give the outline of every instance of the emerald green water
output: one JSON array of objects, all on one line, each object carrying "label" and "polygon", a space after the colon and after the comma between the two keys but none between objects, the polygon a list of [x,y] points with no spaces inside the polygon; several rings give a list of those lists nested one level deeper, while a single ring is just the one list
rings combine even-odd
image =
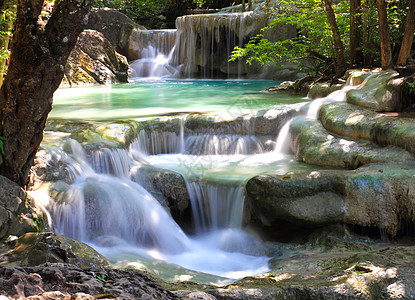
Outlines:
[{"label": "emerald green water", "polygon": [[208,80],[189,80],[185,81],[165,80],[150,81],[146,80],[125,84],[106,86],[83,87],[73,88],[61,88],[55,92],[53,109],[49,118],[88,120],[109,120],[153,117],[200,112],[205,113],[229,111],[241,113],[248,113],[259,109],[272,107],[278,104],[287,104],[305,101],[297,96],[281,95],[277,96],[258,92],[279,83],[275,81]]}]

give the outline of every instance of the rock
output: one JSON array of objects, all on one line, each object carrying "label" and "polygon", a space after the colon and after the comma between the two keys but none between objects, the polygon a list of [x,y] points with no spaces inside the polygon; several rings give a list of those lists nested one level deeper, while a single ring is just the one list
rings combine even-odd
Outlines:
[{"label": "rock", "polygon": [[85,28],[98,31],[102,33],[109,42],[113,45],[117,52],[126,57],[130,61],[134,59],[129,56],[129,44],[132,32],[135,30],[145,30],[145,27],[137,24],[133,21],[127,16],[119,11],[115,10],[106,9],[104,10],[98,10],[91,13],[88,18],[88,23]]},{"label": "rock", "polygon": [[380,147],[372,142],[344,138],[331,134],[325,130],[319,121],[312,120],[301,118],[296,118],[290,125],[290,132],[293,142],[291,146],[295,154],[298,161],[302,161],[308,164],[338,168],[355,169],[363,165],[374,163],[388,162],[393,163],[414,162],[414,158],[412,154],[400,148],[392,146],[384,147]]},{"label": "rock", "polygon": [[348,177],[345,187],[345,210],[346,210],[344,222],[351,224],[367,227],[375,227],[382,232],[386,233],[391,236],[395,236],[402,228],[404,222],[415,222],[415,167],[413,163],[405,163],[403,164],[375,164],[359,168],[355,173]]},{"label": "rock", "polygon": [[361,84],[370,76],[371,76],[373,71],[372,71],[368,69],[361,69],[363,70],[357,69],[351,69],[347,70],[344,77],[347,78],[347,83],[350,85],[357,86]]},{"label": "rock", "polygon": [[344,86],[341,84],[331,84],[327,82],[323,83],[319,83],[313,84],[310,88],[308,95],[309,98],[313,99],[322,98],[327,96],[331,93],[337,90],[339,90]]},{"label": "rock", "polygon": [[415,247],[398,247],[394,246],[372,251],[361,251],[356,254],[339,252],[331,254],[313,252],[282,260],[280,269],[261,275],[243,278],[227,286],[216,288],[211,287],[204,290],[220,299],[343,299],[357,300],[370,299],[413,299],[415,294],[415,285],[412,275],[415,271],[414,263],[407,263],[415,258]]},{"label": "rock", "polygon": [[87,269],[83,269],[70,264],[56,263],[48,263],[34,267],[21,267],[13,268],[6,266],[0,266],[0,294],[21,299],[122,299],[179,299],[177,296],[163,288],[154,280],[145,275],[135,271],[127,271],[98,267],[92,267]]},{"label": "rock", "polygon": [[91,84],[96,83],[103,84],[121,82],[128,82],[128,75],[129,67],[126,58],[117,53],[115,49],[102,33],[92,30],[84,30],[79,36],[76,44],[69,57],[65,67],[65,75],[63,84],[75,85],[78,84]]},{"label": "rock", "polygon": [[358,89],[351,90],[347,92],[347,102],[353,104],[380,112],[390,112],[401,111],[409,105],[408,100],[405,96],[408,92],[408,87],[403,77],[398,78],[399,74],[396,72],[383,71],[385,72],[374,73],[367,77]]},{"label": "rock", "polygon": [[33,198],[20,188],[17,184],[2,176],[0,176],[0,241],[4,240],[10,235],[19,236],[28,232],[39,232],[43,231],[47,220],[46,215],[39,205],[38,205]]},{"label": "rock", "polygon": [[109,261],[95,250],[89,246],[83,243],[59,234],[50,233],[27,233],[15,241],[15,247],[1,258],[3,264],[25,266],[35,266],[49,262],[55,263],[57,262],[68,263],[82,268],[93,267],[110,267]]},{"label": "rock", "polygon": [[[352,225],[375,228],[393,237],[397,235],[400,230],[404,230],[404,222],[415,222],[415,175],[415,163],[391,164],[384,164],[372,164],[353,171],[323,170],[292,172],[288,175],[264,175],[256,176],[248,181],[246,187],[247,194],[246,213],[251,222],[269,226],[279,220],[284,220],[301,227],[334,222],[342,222]],[[275,226],[274,230],[285,230]]]},{"label": "rock", "polygon": [[144,165],[142,167],[135,169],[133,175],[134,179],[148,191],[157,199],[161,202],[163,206],[168,207],[171,214],[177,223],[182,225],[189,222],[191,218],[191,214],[190,199],[183,176],[177,173],[172,171]]},{"label": "rock", "polygon": [[246,205],[246,213],[252,221],[259,220],[264,226],[271,226],[274,221],[281,220],[287,221],[301,227],[308,226],[312,226],[316,227],[332,223],[342,222],[344,211],[344,204],[340,193],[342,184],[341,180],[335,181],[339,176],[337,175],[331,178],[332,172],[317,171],[315,172],[305,172],[295,173],[291,175],[264,175],[256,176],[248,181],[246,185],[247,196]]},{"label": "rock", "polygon": [[398,115],[390,115],[377,113],[369,110],[360,108],[350,104],[344,103],[333,103],[322,106],[320,113],[320,118],[323,125],[327,130],[336,134],[357,139],[363,139],[372,141],[382,146],[389,145],[398,146],[406,150],[415,155],[415,118],[397,118]]}]

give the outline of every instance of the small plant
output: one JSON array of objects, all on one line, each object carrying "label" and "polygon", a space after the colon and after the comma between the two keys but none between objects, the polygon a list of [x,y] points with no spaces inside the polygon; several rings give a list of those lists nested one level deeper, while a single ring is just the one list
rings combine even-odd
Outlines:
[{"label": "small plant", "polygon": [[34,226],[33,227],[35,231],[36,232],[40,233],[44,231],[45,226],[43,218],[39,216],[38,216],[33,219]]},{"label": "small plant", "polygon": [[409,93],[411,94],[415,94],[415,83],[411,82],[407,82],[407,84],[409,88]]},{"label": "small plant", "polygon": [[97,279],[101,281],[106,282],[105,275],[97,275]]},{"label": "small plant", "polygon": [[4,149],[4,141],[6,141],[6,139],[5,138],[0,136],[0,164],[4,163],[3,162],[3,155],[5,154]]}]

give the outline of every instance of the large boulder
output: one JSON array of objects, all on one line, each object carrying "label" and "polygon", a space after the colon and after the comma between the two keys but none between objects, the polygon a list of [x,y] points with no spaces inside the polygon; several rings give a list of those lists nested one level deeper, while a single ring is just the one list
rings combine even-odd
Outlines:
[{"label": "large boulder", "polygon": [[258,222],[265,226],[271,226],[274,222],[283,220],[300,227],[316,227],[333,223],[342,222],[344,214],[344,203],[340,193],[342,183],[338,175],[331,177],[334,173],[325,171],[313,172],[301,172],[284,175],[260,175],[253,178],[247,182],[246,187],[247,194],[246,209],[247,218],[253,223]]},{"label": "large boulder", "polygon": [[[405,230],[405,222],[415,222],[415,176],[415,167],[414,163],[394,164],[386,164],[372,164],[352,171],[340,170],[319,170],[294,172],[284,175],[260,175],[249,180],[246,186],[247,196],[246,211],[248,219],[254,223],[259,223],[265,226],[274,226],[280,219],[304,228],[338,222],[368,228],[375,228],[391,236],[396,236],[400,230]],[[288,229],[276,226],[274,230],[279,231]]]},{"label": "large boulder", "polygon": [[95,250],[89,246],[83,243],[59,234],[50,232],[48,233],[27,233],[15,241],[15,247],[1,258],[3,264],[25,266],[35,266],[49,262],[54,263],[69,263],[82,268],[95,267],[108,267],[111,265],[109,261]]},{"label": "large boulder", "polygon": [[129,66],[125,57],[117,53],[111,43],[106,39],[102,33],[92,30],[84,30],[78,38],[76,46],[72,51],[67,61],[65,68],[65,76],[62,84],[76,85],[77,84],[102,84],[122,82],[128,82],[128,76]]},{"label": "large boulder", "polygon": [[135,180],[154,196],[163,206],[168,208],[172,216],[176,222],[182,225],[183,224],[190,221],[191,215],[190,199],[183,176],[178,173],[169,170],[157,168],[150,165],[144,165],[134,170],[132,175]]},{"label": "large boulder", "polygon": [[127,57],[129,61],[132,60],[128,55],[129,51],[129,44],[130,38],[134,30],[145,30],[145,27],[137,24],[124,14],[116,10],[106,9],[98,10],[91,13],[88,18],[88,23],[86,28],[98,31],[102,33],[105,37],[115,48],[117,52]]},{"label": "large boulder", "polygon": [[40,232],[44,230],[44,227],[47,222],[46,214],[30,195],[20,188],[17,184],[2,176],[0,176],[0,241],[6,239],[9,235],[19,236],[29,232]]}]

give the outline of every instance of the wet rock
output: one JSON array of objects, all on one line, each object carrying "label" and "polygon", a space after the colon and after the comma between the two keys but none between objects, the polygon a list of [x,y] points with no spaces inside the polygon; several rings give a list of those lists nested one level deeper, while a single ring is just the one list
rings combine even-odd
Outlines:
[{"label": "wet rock", "polygon": [[[372,164],[353,171],[339,170],[324,170],[293,172],[287,175],[260,175],[249,180],[246,186],[247,196],[246,210],[250,222],[259,223],[265,226],[270,226],[278,220],[284,220],[299,226],[323,224],[333,222],[342,222],[347,224],[370,228],[375,228],[391,236],[396,236],[405,221],[414,223],[415,219],[415,167],[414,163],[398,164],[389,164]],[[275,226],[274,230],[285,230]],[[343,215],[335,213],[343,211]]]},{"label": "wet rock", "polygon": [[130,39],[132,34],[133,30],[138,29],[145,30],[145,27],[137,24],[133,21],[127,16],[119,11],[115,10],[106,9],[104,10],[98,10],[90,13],[86,27],[88,29],[95,30],[101,32],[110,43],[115,47],[116,51],[122,55],[127,57],[128,61],[135,59],[135,58],[130,57],[129,46]]},{"label": "wet rock", "polygon": [[134,171],[133,178],[156,198],[161,202],[163,206],[168,207],[172,216],[179,224],[183,224],[184,222],[188,222],[191,214],[190,199],[183,176],[175,172],[150,166],[142,166]]},{"label": "wet rock", "polygon": [[93,267],[87,269],[83,269],[70,264],[56,263],[48,263],[35,267],[21,267],[13,268],[5,266],[0,266],[0,294],[9,296],[14,298],[37,299],[121,299],[179,299],[177,296],[163,288],[155,281],[147,276],[136,271],[125,271],[105,268]]},{"label": "wet rock", "polygon": [[63,84],[75,85],[78,84],[93,84],[95,83],[102,84],[122,82],[128,82],[128,76],[129,66],[125,57],[116,52],[114,47],[100,32],[88,29],[83,31],[79,36],[75,47],[72,51],[65,66],[65,75]]},{"label": "wet rock", "polygon": [[363,83],[365,79],[367,79],[373,72],[372,70],[366,69],[351,69],[347,70],[344,77],[348,79],[347,80],[348,84],[355,86],[357,86]]},{"label": "wet rock", "polygon": [[10,235],[19,236],[28,232],[39,232],[43,231],[47,220],[46,215],[39,205],[35,201],[34,199],[23,190],[15,183],[0,175],[0,241],[5,239]]},{"label": "wet rock", "polygon": [[273,86],[262,91],[260,92],[263,93],[283,93],[296,94],[305,96],[309,93],[310,87],[310,83],[314,81],[316,77],[308,76],[304,76],[304,77],[297,79],[294,81],[284,81],[280,84],[276,86]]},{"label": "wet rock", "polygon": [[406,150],[415,155],[415,119],[411,117],[405,118],[405,116],[398,118],[399,114],[391,115],[378,113],[349,104],[345,103],[333,103],[322,106],[320,113],[320,119],[324,127],[329,131],[339,135],[359,139],[363,139],[372,141],[382,146],[389,145],[398,146]]},{"label": "wet rock", "polygon": [[327,96],[331,93],[337,90],[339,90],[344,86],[341,84],[332,84],[327,82],[325,83],[317,83],[311,86],[308,95],[309,98],[313,99],[322,98]]},{"label": "wet rock", "polygon": [[415,247],[389,247],[379,250],[361,251],[356,254],[339,252],[330,254],[311,252],[282,260],[280,270],[273,271],[266,274],[244,278],[224,287],[205,290],[220,299],[354,299],[394,299],[398,298],[413,299],[415,287],[412,277],[414,270],[414,265],[406,262],[413,260]]},{"label": "wet rock", "polygon": [[415,222],[415,167],[413,163],[405,164],[375,164],[363,167],[359,169],[347,179],[345,187],[345,208],[346,212],[344,221],[349,224],[371,227],[375,227],[391,236],[395,236],[402,227],[402,221]]},{"label": "wet rock", "polygon": [[352,104],[382,112],[390,112],[401,111],[409,105],[406,95],[407,93],[407,85],[403,77],[399,78],[399,74],[396,72],[385,72],[374,73],[367,77],[363,83],[361,84],[359,89],[351,90],[347,92],[347,102]]},{"label": "wet rock", "polygon": [[319,226],[331,223],[341,222],[343,219],[344,205],[341,193],[343,183],[340,176],[328,171],[318,171],[312,172],[308,171],[283,175],[263,175],[257,176],[248,181],[246,185],[247,196],[246,209],[247,213],[252,221],[259,220],[264,226],[271,226],[273,222],[280,220],[284,220],[299,226]]},{"label": "wet rock", "polygon": [[400,148],[392,146],[382,147],[367,141],[358,140],[343,138],[332,134],[326,131],[319,121],[300,118],[292,122],[290,126],[290,132],[293,141],[292,148],[298,161],[302,161],[308,164],[315,165],[339,168],[355,169],[361,166],[373,163],[388,162],[390,163],[395,162],[399,163],[415,161],[412,154]]},{"label": "wet rock", "polygon": [[95,250],[86,244],[56,233],[27,233],[15,241],[15,247],[5,254],[1,256],[2,263],[15,266],[36,266],[48,262],[57,263],[55,262],[69,263],[82,268],[99,266],[102,267],[110,267],[109,261]]}]

